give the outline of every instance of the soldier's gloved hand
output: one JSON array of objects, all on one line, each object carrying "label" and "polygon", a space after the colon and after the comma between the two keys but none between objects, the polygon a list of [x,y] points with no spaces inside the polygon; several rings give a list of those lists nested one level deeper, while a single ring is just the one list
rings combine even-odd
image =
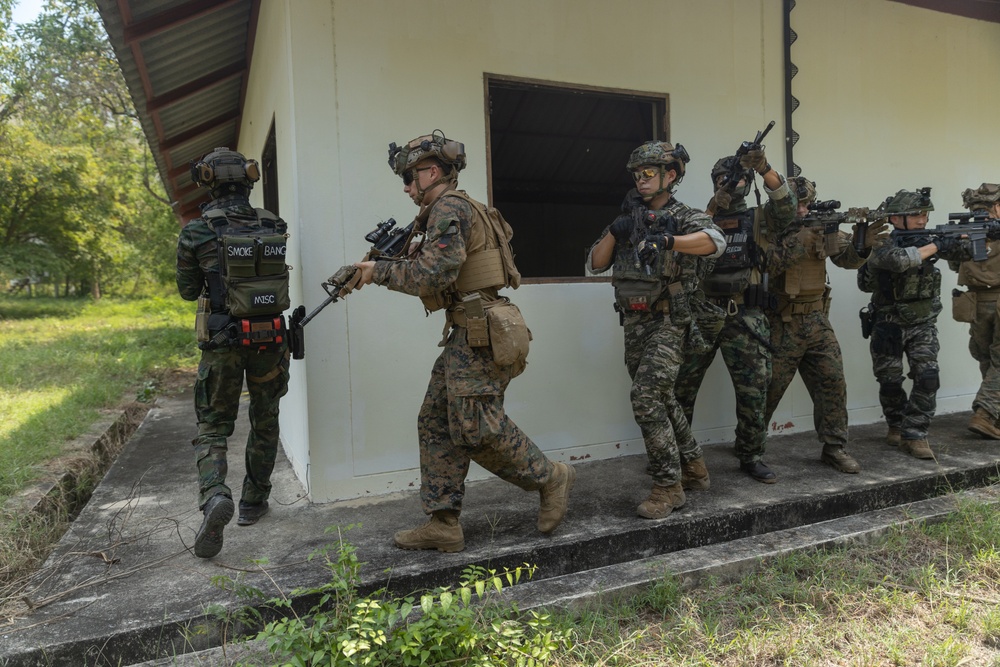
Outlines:
[{"label": "soldier's gloved hand", "polygon": [[634,223],[633,218],[629,215],[621,215],[609,226],[609,233],[615,238],[616,242],[620,243],[628,239],[631,235],[634,228]]},{"label": "soldier's gloved hand", "polygon": [[987,239],[993,240],[1000,239],[1000,220],[990,220],[985,223],[986,227]]},{"label": "soldier's gloved hand", "polygon": [[937,253],[944,254],[944,255],[951,254],[961,247],[961,238],[954,236],[938,236],[932,238],[932,241],[937,248]]},{"label": "soldier's gloved hand", "polygon": [[640,261],[646,265],[650,265],[654,264],[660,253],[673,248],[674,240],[673,235],[667,234],[648,234],[645,239],[641,242],[637,250]]},{"label": "soldier's gloved hand", "polygon": [[751,169],[761,175],[765,174],[768,171],[769,167],[763,148],[749,150],[745,155],[741,157],[739,162],[741,167]]},{"label": "soldier's gloved hand", "polygon": [[861,230],[862,224],[860,223],[855,224],[853,228],[853,233],[855,237],[863,233],[864,241],[864,249],[870,249],[881,243],[889,237],[891,229],[889,224],[884,221],[879,222],[870,223],[864,231]]},{"label": "soldier's gloved hand", "polygon": [[714,194],[709,203],[709,208],[710,208],[717,212],[728,210],[732,200],[732,195],[723,189],[719,189]]}]

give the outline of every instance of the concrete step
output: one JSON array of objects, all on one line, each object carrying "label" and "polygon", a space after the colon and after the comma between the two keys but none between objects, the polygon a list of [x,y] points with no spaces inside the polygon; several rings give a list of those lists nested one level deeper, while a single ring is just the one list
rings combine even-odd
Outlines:
[{"label": "concrete step", "polygon": [[[778,484],[761,485],[740,472],[730,443],[705,447],[713,484],[710,491],[689,493],[686,507],[657,522],[640,519],[634,510],[651,488],[643,456],[575,464],[578,474],[567,519],[551,537],[535,531],[538,497],[495,479],[469,483],[462,517],[467,549],[457,554],[400,551],[392,546],[392,533],[424,521],[416,490],[376,500],[309,505],[286,460],[278,460],[271,513],[254,527],[227,527],[223,552],[212,560],[196,559],[189,551],[200,522],[189,442],[195,429],[189,395],[158,402],[40,573],[26,597],[33,608],[0,629],[0,665],[126,665],[177,658],[222,645],[231,629],[208,610],[211,605],[234,610],[244,601],[212,584],[213,577],[237,578],[270,596],[324,583],[328,574],[320,559],[308,556],[337,538],[325,528],[361,524],[343,533],[362,562],[362,591],[387,588],[398,594],[454,583],[469,564],[495,569],[528,563],[539,566],[534,582],[512,593],[533,599],[563,603],[559,594],[530,592],[572,590],[574,599],[607,590],[609,579],[636,586],[645,585],[623,574],[680,554],[777,540],[782,533],[872,513],[991,484],[998,476],[998,443],[978,438],[965,429],[969,413],[938,416],[930,435],[937,461],[918,461],[884,444],[884,423],[853,427],[851,451],[864,470],[855,476],[839,473],[819,462],[820,447],[812,433],[777,436],[770,439],[766,460],[779,476]],[[231,479],[243,478],[237,455],[230,462]],[[237,430],[232,442],[242,443],[246,430]],[[307,609],[310,599],[301,598],[296,606]]]}]

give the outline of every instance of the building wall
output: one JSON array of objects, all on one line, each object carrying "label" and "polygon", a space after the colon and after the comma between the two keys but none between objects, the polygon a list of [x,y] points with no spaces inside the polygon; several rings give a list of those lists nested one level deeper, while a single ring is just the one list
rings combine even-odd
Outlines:
[{"label": "building wall", "polygon": [[[282,215],[291,222],[295,282],[292,300],[313,308],[326,298],[318,283],[366,251],[363,235],[390,215],[405,225],[417,211],[386,164],[388,141],[403,142],[437,128],[465,143],[469,160],[460,185],[476,198],[487,199],[484,72],[582,85],[669,93],[671,138],[684,144],[693,157],[678,199],[702,207],[712,193],[708,171],[717,158],[729,153],[772,119],[779,121],[769,138],[771,163],[783,163],[783,84],[782,3],[778,0],[642,0],[611,4],[597,0],[428,0],[417,4],[396,0],[299,0],[262,3],[240,147],[253,155],[262,145],[273,113],[276,120]],[[839,198],[847,205],[872,205],[899,189],[934,185],[940,223],[960,205],[960,189],[997,177],[980,136],[989,129],[987,108],[997,108],[997,88],[976,90],[975,72],[995,74],[1000,65],[1000,27],[879,0],[799,0],[791,18],[798,33],[792,57],[801,70],[793,85],[802,105],[792,120],[801,136],[795,159],[818,184],[822,198]],[[373,286],[325,309],[306,329],[306,361],[293,361],[293,388],[282,406],[283,439],[315,502],[418,488],[416,418],[441,334],[442,315],[424,316],[419,300]],[[507,390],[507,412],[550,455],[561,460],[597,458],[644,451],[630,411],[621,335],[607,283],[527,284],[513,294],[535,335],[527,372]],[[856,424],[878,420],[877,392],[855,314],[865,300],[853,285],[853,274],[834,268],[834,324],[848,357],[851,417]],[[717,359],[701,392],[693,426],[705,442],[732,439],[735,402],[726,370]],[[942,331],[956,343],[942,351],[942,410],[967,409],[977,382],[961,328],[942,316]],[[789,430],[811,429],[811,409],[797,380],[774,420]]]}]

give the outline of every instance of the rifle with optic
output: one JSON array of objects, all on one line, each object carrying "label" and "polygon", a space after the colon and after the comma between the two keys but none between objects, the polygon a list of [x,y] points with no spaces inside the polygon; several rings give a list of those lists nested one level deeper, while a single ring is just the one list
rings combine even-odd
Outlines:
[{"label": "rifle with optic", "polygon": [[[305,305],[301,305],[294,309],[289,319],[289,346],[293,359],[304,359],[304,327],[327,306],[341,299],[340,293],[355,275],[357,268],[352,265],[345,265],[320,285],[329,296],[318,306],[307,315],[305,311]],[[373,245],[362,261],[394,260],[402,256],[406,251],[414,234],[415,221],[402,228],[397,228],[393,217],[379,223],[374,230],[365,235],[365,240]]]}]

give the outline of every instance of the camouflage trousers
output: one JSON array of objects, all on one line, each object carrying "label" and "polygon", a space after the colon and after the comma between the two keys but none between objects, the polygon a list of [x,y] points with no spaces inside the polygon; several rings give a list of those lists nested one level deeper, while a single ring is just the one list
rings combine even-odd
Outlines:
[{"label": "camouflage trousers", "polygon": [[766,406],[767,390],[771,374],[771,353],[765,344],[770,338],[768,319],[761,310],[756,308],[745,310],[741,307],[739,314],[727,316],[719,336],[710,350],[700,353],[690,351],[681,367],[675,391],[683,410],[690,422],[698,392],[717,351],[721,350],[723,359],[731,377],[736,395],[736,414],[735,449],[737,457],[741,462],[752,462],[761,460],[765,449],[767,432]]},{"label": "camouflage trousers", "polygon": [[625,363],[632,381],[630,396],[635,420],[640,428],[648,457],[647,471],[658,484],[671,485],[679,482],[683,463],[702,457],[702,451],[693,437],[689,424],[675,395],[675,386],[679,369],[684,358],[688,328],[673,325],[667,317],[641,315],[624,318]]},{"label": "camouflage trousers", "polygon": [[426,394],[419,412],[417,427],[420,447],[421,498],[425,514],[440,510],[461,510],[470,463],[474,461],[492,474],[527,491],[538,490],[548,482],[553,470],[553,464],[504,412],[504,392],[510,381],[510,367],[497,367],[489,347],[470,348],[464,328],[454,327],[434,365]]},{"label": "camouflage trousers", "polygon": [[802,315],[792,315],[791,321],[785,322],[779,314],[769,314],[772,348],[772,372],[767,394],[766,422],[770,422],[781,399],[798,370],[812,400],[814,427],[821,443],[845,446],[848,441],[847,393],[841,348],[826,314],[820,310]]},{"label": "camouflage trousers", "polygon": [[227,439],[233,434],[245,375],[249,398],[250,431],[244,452],[246,472],[242,487],[241,500],[248,503],[260,503],[268,498],[271,488],[270,480],[279,444],[279,401],[287,393],[289,374],[289,357],[286,347],[275,351],[260,352],[235,348],[223,348],[203,351],[195,385],[195,406],[198,423],[198,436],[192,441],[199,478],[199,507],[203,507],[212,496],[220,493],[232,498],[232,492],[226,484],[227,466]]},{"label": "camouflage trousers", "polygon": [[[888,426],[901,429],[903,440],[918,440],[926,438],[929,426],[936,409],[936,393],[939,386],[939,368],[937,360],[939,349],[936,324],[932,321],[898,327],[898,340],[893,332],[893,339],[886,341],[879,333],[881,325],[877,322],[870,343],[874,375],[880,386],[879,398]],[[914,381],[909,396],[902,386],[904,380],[903,361],[904,353],[910,370],[908,377]]]},{"label": "camouflage trousers", "polygon": [[995,419],[1000,417],[1000,318],[997,313],[998,301],[981,299],[977,301],[976,321],[970,325],[970,333],[969,350],[972,356],[979,364],[982,377],[982,382],[973,403],[973,409],[983,408]]}]

